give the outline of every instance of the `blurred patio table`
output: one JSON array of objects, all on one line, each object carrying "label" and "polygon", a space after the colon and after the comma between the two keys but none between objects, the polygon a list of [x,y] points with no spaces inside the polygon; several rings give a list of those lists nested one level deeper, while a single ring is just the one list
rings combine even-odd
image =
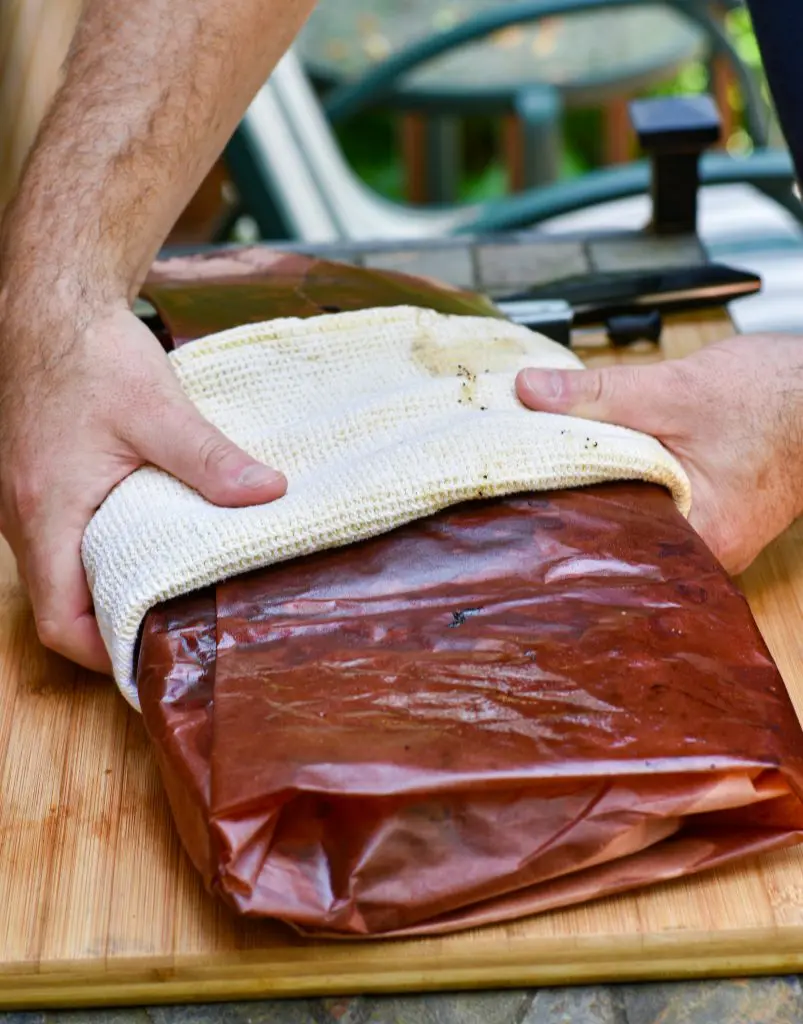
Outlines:
[{"label": "blurred patio table", "polygon": [[[458,118],[477,113],[502,114],[505,118],[505,156],[514,189],[541,183],[548,177],[542,166],[534,181],[520,123],[515,116],[517,98],[543,85],[553,86],[565,106],[606,109],[603,161],[616,164],[629,158],[630,138],[626,106],[629,97],[671,79],[686,63],[704,58],[708,50],[702,33],[678,13],[663,5],[646,3],[638,7],[574,14],[511,27],[436,59],[409,75],[388,102],[404,113],[404,151],[410,201],[453,201],[457,176]],[[321,0],[298,41],[298,52],[311,74],[325,84],[337,84],[357,78],[381,60],[423,37],[451,28],[463,20],[500,5],[497,0]],[[555,177],[558,160],[545,160]],[[427,142],[433,151],[427,167]]]}]

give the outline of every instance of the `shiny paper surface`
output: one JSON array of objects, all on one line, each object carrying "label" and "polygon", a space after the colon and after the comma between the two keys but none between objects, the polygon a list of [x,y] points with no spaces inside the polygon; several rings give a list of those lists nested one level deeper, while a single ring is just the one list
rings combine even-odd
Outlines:
[{"label": "shiny paper surface", "polygon": [[[752,853],[788,846],[803,836],[803,736],[786,692],[744,599],[661,489],[637,482],[471,503],[396,530],[386,536],[263,570],[154,609],[146,620],[137,664],[140,699],[182,840],[209,888],[242,914],[276,917],[307,933],[352,937],[445,931],[512,918],[691,873]],[[194,333],[195,303],[185,300],[180,337]]]},{"label": "shiny paper surface", "polygon": [[428,308],[444,313],[480,316],[502,316],[488,298],[393,271],[374,271],[291,253],[280,253],[261,248],[247,248],[224,253],[178,258],[155,264],[142,293],[157,307],[175,347],[203,336],[244,324],[285,317],[305,318],[324,314],[369,308],[407,305]]},{"label": "shiny paper surface", "polygon": [[139,691],[185,843],[210,885],[242,913],[276,916],[304,928],[358,934],[388,933],[422,926],[448,928],[559,905],[707,867],[739,855],[796,842],[800,827],[801,734],[788,697],[743,600],[661,490],[631,483],[462,506],[379,539],[232,580],[195,599],[174,602],[149,616],[140,656]]}]

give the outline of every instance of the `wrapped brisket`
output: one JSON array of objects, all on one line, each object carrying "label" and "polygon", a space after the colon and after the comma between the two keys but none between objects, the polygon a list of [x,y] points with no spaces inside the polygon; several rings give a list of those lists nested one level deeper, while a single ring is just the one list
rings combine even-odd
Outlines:
[{"label": "wrapped brisket", "polygon": [[[741,594],[681,515],[667,489],[631,481],[465,502],[370,539],[273,565],[161,603],[147,614],[137,654],[136,686],[183,844],[210,889],[241,914],[277,918],[307,933],[350,937],[435,933],[504,920],[696,872],[743,856],[797,843],[803,833],[803,736],[784,686]],[[214,260],[184,260],[156,271],[147,288],[167,344],[181,343],[247,319],[413,301],[448,312],[494,315],[478,298],[390,274],[375,274],[293,256],[213,268]]]}]

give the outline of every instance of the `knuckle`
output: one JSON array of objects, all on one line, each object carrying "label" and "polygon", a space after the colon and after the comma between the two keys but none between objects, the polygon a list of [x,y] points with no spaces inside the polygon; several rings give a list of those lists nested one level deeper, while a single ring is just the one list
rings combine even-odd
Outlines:
[{"label": "knuckle", "polygon": [[608,380],[608,375],[602,371],[596,370],[589,373],[586,377],[586,399],[595,405],[604,402],[609,385]]},{"label": "knuckle", "polygon": [[59,622],[51,614],[35,612],[35,622],[37,634],[41,643],[46,647],[53,650],[59,650],[63,639],[63,631]]},{"label": "knuckle", "polygon": [[631,368],[627,367],[613,367],[589,371],[584,376],[581,401],[593,408],[604,410],[616,402],[618,398],[628,393],[632,381]]},{"label": "knuckle", "polygon": [[214,434],[209,434],[201,443],[198,450],[198,456],[202,470],[206,474],[213,475],[221,470],[230,459],[232,451],[232,445],[223,438]]}]

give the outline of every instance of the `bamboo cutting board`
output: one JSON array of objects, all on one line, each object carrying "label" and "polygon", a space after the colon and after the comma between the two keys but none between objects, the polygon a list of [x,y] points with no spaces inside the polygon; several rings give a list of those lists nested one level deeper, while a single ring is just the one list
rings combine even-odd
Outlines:
[{"label": "bamboo cutting board", "polygon": [[[94,677],[45,652],[37,642],[28,603],[16,579],[9,550],[0,545],[0,1008],[19,1008],[516,985],[786,972],[803,969],[803,847],[753,860],[736,867],[508,925],[429,940],[356,943],[305,942],[283,928],[236,919],[208,897],[180,848],[142,724],[108,680]],[[762,556],[743,581],[755,614],[801,714],[803,710],[803,521]],[[678,356],[729,332],[728,322],[721,318],[672,327],[664,342],[669,355]],[[595,365],[618,357],[589,353]]]}]

